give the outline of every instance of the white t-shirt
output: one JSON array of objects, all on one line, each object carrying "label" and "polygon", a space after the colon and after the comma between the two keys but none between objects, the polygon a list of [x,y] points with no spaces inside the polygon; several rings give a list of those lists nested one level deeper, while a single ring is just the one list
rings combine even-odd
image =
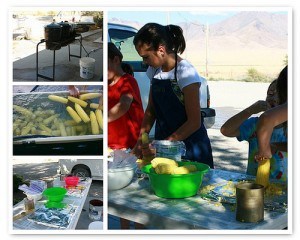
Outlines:
[{"label": "white t-shirt", "polygon": [[[202,78],[198,73],[194,67],[186,60],[182,60],[178,63],[177,68],[177,78],[178,84],[181,90],[185,87],[193,83],[200,83],[203,81]],[[149,66],[146,73],[149,79],[155,78],[160,80],[175,79],[175,68],[174,68],[168,72],[163,72],[161,68],[156,68],[156,69],[150,66]]]}]

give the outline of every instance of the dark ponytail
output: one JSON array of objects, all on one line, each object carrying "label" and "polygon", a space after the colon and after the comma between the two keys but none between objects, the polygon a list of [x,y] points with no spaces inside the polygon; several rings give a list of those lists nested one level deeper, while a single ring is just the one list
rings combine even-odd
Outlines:
[{"label": "dark ponytail", "polygon": [[133,42],[135,46],[142,44],[148,44],[152,50],[157,50],[160,45],[164,45],[168,53],[173,52],[177,54],[178,53],[182,54],[184,52],[186,45],[185,41],[181,27],[175,25],[171,25],[163,26],[159,24],[155,23],[148,23],[142,27],[138,32],[134,38]]}]

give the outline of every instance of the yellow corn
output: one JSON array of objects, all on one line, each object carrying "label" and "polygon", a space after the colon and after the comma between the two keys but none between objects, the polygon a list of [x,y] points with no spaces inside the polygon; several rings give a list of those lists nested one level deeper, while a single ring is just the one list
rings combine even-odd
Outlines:
[{"label": "yellow corn", "polygon": [[163,163],[173,165],[178,166],[178,163],[175,161],[171,159],[161,157],[157,157],[155,158],[151,161],[151,163],[153,168],[156,168],[158,164]]},{"label": "yellow corn", "polygon": [[28,123],[26,127],[22,128],[21,133],[22,137],[24,135],[26,135],[30,132],[33,125],[33,123],[29,122],[31,123]]},{"label": "yellow corn", "polygon": [[177,166],[172,164],[160,163],[156,166],[155,171],[158,174],[172,174],[175,168],[177,168]]},{"label": "yellow corn", "polygon": [[33,112],[23,107],[17,105],[13,105],[13,109],[23,115],[25,115],[31,117],[33,114]]},{"label": "yellow corn", "polygon": [[147,133],[142,133],[142,144],[148,144],[149,142],[149,138]]},{"label": "yellow corn", "polygon": [[83,125],[79,125],[75,126],[76,131],[81,132],[79,131],[84,131],[84,129]]},{"label": "yellow corn", "polygon": [[72,136],[76,136],[76,127],[74,126],[71,127],[71,132]]},{"label": "yellow corn", "polygon": [[67,136],[67,133],[64,125],[61,121],[59,124],[59,129],[61,133],[61,136]]},{"label": "yellow corn", "polygon": [[173,169],[172,175],[173,174],[189,174],[189,173],[197,171],[197,167],[194,165],[187,165],[179,167]]},{"label": "yellow corn", "polygon": [[[82,120],[86,123],[90,121],[90,118],[89,117],[79,104],[75,103],[75,108],[78,114]],[[74,120],[76,121],[75,118]]]},{"label": "yellow corn", "polygon": [[82,119],[81,118],[77,113],[72,107],[68,106],[66,109],[69,114],[73,119],[76,123],[82,122],[81,121]]},{"label": "yellow corn", "polygon": [[90,108],[94,109],[98,109],[99,108],[99,104],[95,103],[90,103]]},{"label": "yellow corn", "polygon": [[31,134],[35,135],[36,133],[37,135],[37,129],[34,127],[32,127],[31,130]]},{"label": "yellow corn", "polygon": [[[64,120],[64,125],[71,126],[76,126],[77,125],[76,121],[72,120],[66,120],[65,122]],[[77,114],[74,109],[73,111]]]},{"label": "yellow corn", "polygon": [[99,109],[98,108],[95,112],[95,113],[97,120],[97,121],[99,125],[100,129],[103,129],[103,118],[102,111]]},{"label": "yellow corn", "polygon": [[50,100],[62,103],[67,104],[68,100],[67,98],[66,100],[66,98],[54,95],[48,95],[48,99],[50,99]]},{"label": "yellow corn", "polygon": [[50,135],[52,134],[52,130],[43,124],[41,123],[39,123],[38,126],[41,130],[45,131],[49,134],[47,135]]},{"label": "yellow corn", "polygon": [[270,167],[270,159],[266,159],[260,162],[259,161],[257,172],[256,179],[256,183],[259,184],[264,185],[262,186],[267,187],[269,185]]},{"label": "yellow corn", "polygon": [[92,134],[97,135],[95,134],[100,134],[99,125],[98,125],[95,113],[92,111],[90,113],[91,126]]},{"label": "yellow corn", "polygon": [[54,136],[60,136],[61,135],[60,130],[52,130],[51,135]]},{"label": "yellow corn", "polygon": [[72,102],[76,103],[85,108],[86,107],[88,103],[80,99],[70,96],[68,96],[68,100],[72,101]]},{"label": "yellow corn", "polygon": [[43,123],[47,125],[48,124],[53,121],[54,121],[54,119],[58,117],[58,114],[54,114],[56,115],[53,115],[43,120]]},{"label": "yellow corn", "polygon": [[84,100],[96,98],[98,98],[103,94],[99,93],[85,93],[87,94],[83,94],[79,96],[79,99]]}]

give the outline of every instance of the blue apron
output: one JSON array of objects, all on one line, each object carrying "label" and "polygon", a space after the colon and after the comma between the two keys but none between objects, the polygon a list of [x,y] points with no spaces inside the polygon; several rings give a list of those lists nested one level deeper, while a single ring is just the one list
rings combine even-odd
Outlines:
[{"label": "blue apron", "polygon": [[[187,118],[183,98],[183,94],[178,85],[177,80],[176,73],[177,67],[175,67],[175,79],[160,80],[153,78],[152,81],[152,98],[154,106],[156,118],[155,137],[156,140],[164,140],[172,134],[181,126],[186,122]],[[203,119],[201,116],[201,127],[186,139],[182,141],[186,144],[186,155],[182,158],[188,160],[195,161],[207,164],[212,168],[214,168],[213,162],[212,151],[210,141],[208,137],[206,129],[203,123]]]}]

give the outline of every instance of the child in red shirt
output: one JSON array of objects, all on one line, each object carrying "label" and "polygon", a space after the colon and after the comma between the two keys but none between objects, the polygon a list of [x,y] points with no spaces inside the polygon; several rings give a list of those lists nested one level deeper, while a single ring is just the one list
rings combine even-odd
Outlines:
[{"label": "child in red shirt", "polygon": [[140,129],[144,114],[139,88],[136,79],[131,75],[123,71],[122,64],[123,55],[122,54],[113,43],[108,43],[108,146],[112,149],[124,149],[133,148],[135,145],[139,136]]}]

